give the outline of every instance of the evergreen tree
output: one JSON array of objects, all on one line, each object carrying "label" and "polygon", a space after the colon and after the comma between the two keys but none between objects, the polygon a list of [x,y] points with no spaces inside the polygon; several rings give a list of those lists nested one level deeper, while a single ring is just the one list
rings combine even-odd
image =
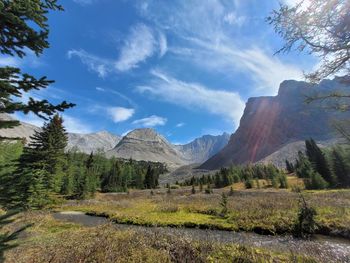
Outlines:
[{"label": "evergreen tree", "polygon": [[61,195],[67,196],[71,196],[74,192],[73,174],[72,171],[70,171],[65,175],[63,176],[62,180],[62,184],[60,192]]},{"label": "evergreen tree", "polygon": [[317,172],[331,185],[335,185],[335,181],[330,169],[329,165],[324,154],[321,149],[317,146],[316,142],[312,139],[305,141],[306,149],[306,153],[310,162],[311,162],[316,172]]},{"label": "evergreen tree", "polygon": [[196,186],[192,185],[191,193],[194,194],[196,193],[195,187]]},{"label": "evergreen tree", "polygon": [[208,182],[207,187],[205,190],[205,193],[208,194],[214,193],[213,192],[213,191],[211,187],[211,183],[210,185]]},{"label": "evergreen tree", "polygon": [[170,184],[167,184],[167,194],[171,194],[171,191]]},{"label": "evergreen tree", "polygon": [[150,165],[149,164],[147,170],[144,181],[144,185],[146,189],[153,189],[154,187],[154,174],[152,169]]},{"label": "evergreen tree", "polygon": [[224,187],[229,185],[233,182],[232,181],[229,175],[229,170],[227,168],[223,168],[220,170],[221,178],[222,178],[221,183],[221,187]]},{"label": "evergreen tree", "polygon": [[[0,1],[1,20],[0,41],[0,53],[21,58],[25,57],[27,50],[31,51],[38,55],[42,54],[45,49],[49,47],[48,38],[49,29],[47,21],[47,13],[51,10],[62,10],[61,6],[56,4],[57,0],[38,0],[34,1],[28,0],[18,0],[14,1]],[[0,67],[0,113],[6,113],[10,114],[19,111],[25,113],[32,112],[38,116],[47,119],[47,116],[51,116],[57,111],[62,111],[75,105],[65,102],[57,105],[53,105],[46,100],[38,101],[31,97],[27,103],[17,101],[19,100],[14,98],[19,98],[29,91],[43,89],[50,85],[53,81],[47,80],[47,77],[36,78],[28,74],[22,73],[19,68],[11,67]],[[10,128],[19,125],[19,121],[7,120],[1,117],[0,122],[0,129],[5,128]]]},{"label": "evergreen tree", "polygon": [[135,172],[135,187],[139,189],[143,189],[144,188],[143,179],[144,181],[143,175],[143,171],[140,169],[136,169]]},{"label": "evergreen tree", "polygon": [[113,160],[113,164],[114,163],[110,169],[110,170],[105,176],[102,181],[101,187],[103,192],[117,192],[121,187],[121,170],[119,162]]},{"label": "evergreen tree", "polygon": [[253,188],[253,181],[251,179],[247,179],[245,182],[245,185],[246,189],[250,189]]},{"label": "evergreen tree", "polygon": [[305,185],[306,189],[313,190],[315,190],[324,189],[328,187],[328,184],[323,178],[320,174],[314,171],[313,170],[309,178],[305,179]]},{"label": "evergreen tree", "polygon": [[86,171],[84,166],[80,164],[76,166],[75,165],[73,174],[74,182],[74,194],[76,198],[80,199],[84,199],[88,196],[88,192],[86,180]]},{"label": "evergreen tree", "polygon": [[314,171],[312,166],[310,162],[305,156],[302,152],[299,151],[298,154],[297,164],[299,164],[296,167],[296,173],[299,178],[311,178],[311,175]]},{"label": "evergreen tree", "polygon": [[289,173],[293,173],[294,171],[294,167],[293,163],[292,163],[287,160],[285,161],[286,163],[286,169]]},{"label": "evergreen tree", "polygon": [[215,186],[216,188],[220,188],[222,185],[221,177],[219,172],[218,171],[215,175]]},{"label": "evergreen tree", "polygon": [[227,203],[228,203],[226,194],[223,191],[221,198],[220,204],[221,208],[221,216],[226,216],[227,212],[228,212]]},{"label": "evergreen tree", "polygon": [[317,228],[317,224],[316,223],[315,218],[317,214],[316,210],[312,207],[309,207],[304,198],[300,193],[300,206],[296,223],[295,223],[293,231],[294,236],[303,238],[308,236],[313,235]]},{"label": "evergreen tree", "polygon": [[279,187],[282,188],[287,189],[288,187],[288,183],[287,176],[285,174],[281,174],[278,178],[279,182]]},{"label": "evergreen tree", "polygon": [[340,148],[334,148],[332,152],[332,166],[335,177],[337,178],[338,186],[346,188],[350,187],[350,167],[345,156],[345,155],[344,151]]},{"label": "evergreen tree", "polygon": [[36,208],[40,208],[54,201],[54,195],[60,192],[62,182],[61,179],[62,172],[61,168],[65,160],[64,150],[67,144],[67,139],[62,118],[56,115],[47,123],[45,123],[41,131],[36,131],[32,137],[29,146],[25,147],[23,153],[20,157],[18,167],[14,173],[9,187],[5,193],[11,199],[6,206],[23,206]]},{"label": "evergreen tree", "polygon": [[86,162],[86,177],[85,181],[86,185],[85,188],[87,192],[87,197],[95,196],[94,195],[95,193],[99,184],[99,180],[97,175],[95,171],[95,164],[94,155],[92,151],[89,157]]}]

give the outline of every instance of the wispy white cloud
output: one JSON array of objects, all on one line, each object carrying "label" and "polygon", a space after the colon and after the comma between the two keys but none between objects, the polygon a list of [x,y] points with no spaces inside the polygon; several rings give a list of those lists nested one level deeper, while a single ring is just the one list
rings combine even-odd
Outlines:
[{"label": "wispy white cloud", "polygon": [[256,36],[259,42],[250,39],[248,43],[246,38],[232,37],[233,33],[240,33],[234,29],[240,28],[249,18],[240,8],[242,2],[238,0],[232,1],[213,0],[209,1],[194,0],[189,2],[175,1],[170,4],[163,4],[159,2],[151,1],[147,1],[147,8],[139,8],[141,14],[148,19],[152,20],[155,24],[173,34],[179,39],[176,46],[172,46],[168,48],[168,52],[171,52],[177,59],[186,61],[206,70],[211,74],[220,73],[226,76],[238,76],[242,74],[253,80],[255,84],[249,91],[251,96],[262,95],[272,95],[276,94],[280,83],[286,79],[302,79],[303,75],[302,71],[298,65],[291,64],[274,55],[269,46],[266,38]]},{"label": "wispy white cloud", "polygon": [[223,16],[223,21],[232,26],[241,26],[245,23],[246,19],[247,18],[243,16],[239,16],[236,12],[230,12]]},{"label": "wispy white cloud", "polygon": [[167,123],[167,119],[156,115],[154,115],[144,118],[133,121],[133,124],[142,126],[143,127],[148,127],[163,126]]},{"label": "wispy white cloud", "polygon": [[156,41],[153,33],[151,29],[147,26],[143,24],[138,24],[131,28],[129,35],[128,35],[122,48],[121,49],[120,56],[118,60],[115,64],[116,69],[121,72],[129,70],[138,66],[138,64],[144,61],[148,58],[152,56],[155,51],[156,45]]},{"label": "wispy white cloud", "polygon": [[14,113],[13,116],[16,120],[30,124],[38,127],[42,127],[45,121],[42,119],[36,116],[35,114],[31,113],[26,114]]},{"label": "wispy white cloud", "polygon": [[[131,106],[134,108],[137,108],[138,106],[132,99],[118,91],[114,90],[110,88],[100,87],[96,87],[95,89],[100,92],[110,93],[116,95],[120,98],[126,102]],[[98,107],[99,109],[104,108],[102,107]]]},{"label": "wispy white cloud", "polygon": [[273,95],[277,94],[278,89],[281,82],[287,79],[292,79],[301,80],[303,77],[303,73],[301,69],[295,65],[282,62],[279,58],[258,47],[253,47],[245,49],[241,49],[225,42],[218,44],[209,43],[198,39],[190,39],[195,43],[203,48],[201,52],[192,52],[192,61],[202,67],[206,67],[212,70],[219,71],[228,75],[239,72],[243,74],[249,75],[251,79],[255,81],[255,92],[253,89],[253,93],[258,94]]},{"label": "wispy white cloud", "polygon": [[26,54],[25,58],[14,57],[6,55],[0,55],[0,66],[2,67],[6,66],[15,67],[21,67],[38,68],[44,65],[46,65],[45,64],[44,60],[40,57],[39,57],[31,50],[26,48],[24,51]]},{"label": "wispy white cloud", "polygon": [[78,118],[76,118],[66,114],[63,114],[64,126],[65,126],[67,131],[73,133],[80,133],[84,134],[91,133],[92,131],[91,127],[85,123],[84,123]]},{"label": "wispy white cloud", "polygon": [[79,58],[83,64],[87,66],[89,70],[98,74],[98,76],[103,78],[112,72],[117,73],[126,72],[138,67],[149,58],[153,56],[158,51],[161,58],[167,51],[167,40],[165,35],[160,30],[158,33],[151,28],[142,23],[131,27],[130,31],[120,49],[119,59],[107,59],[90,53],[82,49],[78,50],[74,49],[68,51],[67,55],[70,60],[74,56]]},{"label": "wispy white cloud", "polygon": [[168,48],[167,44],[167,40],[166,36],[162,33],[159,33],[159,53],[160,57],[164,56],[166,53]]},{"label": "wispy white cloud", "polygon": [[105,88],[99,87],[94,88],[98,91],[103,92],[107,91],[104,89]]},{"label": "wispy white cloud", "polygon": [[72,1],[83,6],[90,5],[94,3],[95,2],[97,1],[95,0],[74,0]]},{"label": "wispy white cloud", "polygon": [[182,122],[179,123],[175,125],[177,126],[175,127],[179,128],[184,126],[186,124]]},{"label": "wispy white cloud", "polygon": [[127,131],[123,132],[121,136],[124,137],[125,136],[133,130],[125,130]]},{"label": "wispy white cloud", "polygon": [[281,2],[290,6],[294,6],[301,3],[302,1],[304,6],[305,5],[309,3],[311,1],[309,0],[282,0]]},{"label": "wispy white cloud", "polygon": [[134,115],[135,111],[135,110],[131,108],[117,107],[111,107],[107,109],[107,111],[109,115],[115,123],[117,123],[125,121],[129,119]]},{"label": "wispy white cloud", "polygon": [[7,56],[0,56],[0,66],[2,67],[9,66],[14,67],[18,67],[21,63],[21,62],[18,58]]},{"label": "wispy white cloud", "polygon": [[82,49],[80,50],[69,50],[67,54],[69,59],[70,59],[75,56],[79,58],[80,59],[82,63],[86,65],[90,71],[95,72],[99,75],[97,76],[104,78],[110,71],[113,66],[113,62],[110,60],[99,57],[91,54]]},{"label": "wispy white cloud", "polygon": [[210,89],[202,85],[194,83],[189,83],[178,80],[158,70],[154,70],[151,72],[154,77],[151,82],[147,85],[137,87],[136,90],[141,93],[147,93],[167,102],[181,106],[191,110],[195,109],[200,110],[204,110],[213,114],[219,115],[229,120],[233,120],[237,126],[245,105],[238,93],[219,90]]},{"label": "wispy white cloud", "polygon": [[[67,114],[62,114],[63,122],[64,120],[63,124],[67,132],[74,133],[81,133],[85,134],[87,133],[91,133],[92,131],[91,127],[85,123],[84,123],[79,119],[71,116]],[[28,123],[35,126],[40,127],[44,126],[45,120],[41,118],[40,118],[35,115],[31,113],[25,115],[16,113],[17,114],[14,114],[15,119],[16,119],[22,122]]]}]

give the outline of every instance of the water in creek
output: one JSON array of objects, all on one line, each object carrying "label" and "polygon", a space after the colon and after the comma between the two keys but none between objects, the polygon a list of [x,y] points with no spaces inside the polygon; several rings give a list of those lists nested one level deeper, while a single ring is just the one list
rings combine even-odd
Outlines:
[{"label": "water in creek", "polygon": [[[313,240],[303,240],[294,238],[288,235],[284,236],[275,236],[261,235],[253,233],[212,230],[185,228],[155,227],[151,227],[139,226],[116,224],[116,228],[122,230],[132,230],[150,233],[169,234],[194,240],[223,243],[235,243],[253,247],[259,247],[281,252],[287,252],[312,256],[323,262],[350,262],[350,240],[318,235]],[[53,215],[56,220],[61,220],[79,224],[90,227],[106,224],[110,221],[105,218],[94,216],[89,216],[79,212],[60,212]]]}]

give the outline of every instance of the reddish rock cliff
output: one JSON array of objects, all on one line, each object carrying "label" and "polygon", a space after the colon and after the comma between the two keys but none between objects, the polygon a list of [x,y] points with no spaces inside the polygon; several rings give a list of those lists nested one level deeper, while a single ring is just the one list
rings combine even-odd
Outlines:
[{"label": "reddish rock cliff", "polygon": [[333,80],[325,80],[318,85],[314,85],[303,82],[293,81],[285,81],[281,84],[278,95],[273,97],[261,97],[249,99],[237,130],[231,137],[227,146],[217,154],[200,166],[200,168],[207,169],[215,169],[232,164],[240,164],[252,162],[256,162],[275,152],[288,143],[307,139],[311,137],[317,140],[328,140],[335,136],[332,126],[333,119],[349,118],[349,113],[341,113],[329,110],[325,107],[328,102],[305,104],[306,95],[313,95],[317,93],[328,93],[331,91],[341,90],[345,91],[349,89],[345,84],[339,82],[339,78]]}]

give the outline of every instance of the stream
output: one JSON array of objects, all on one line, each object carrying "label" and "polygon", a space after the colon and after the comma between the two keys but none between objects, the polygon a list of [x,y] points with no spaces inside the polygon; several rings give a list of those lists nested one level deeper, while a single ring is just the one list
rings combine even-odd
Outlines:
[{"label": "stream", "polygon": [[[216,230],[210,230],[190,228],[151,227],[140,226],[119,224],[115,224],[116,228],[120,230],[129,230],[140,231],[152,234],[152,233],[167,234],[183,237],[196,241],[204,241],[228,244],[231,243],[241,244],[250,247],[259,247],[274,251],[301,254],[317,258],[321,262],[350,262],[350,240],[328,236],[316,235],[312,240],[304,240],[293,238],[291,235],[279,236],[259,235],[259,234],[247,232],[236,232]],[[110,222],[107,218],[87,215],[81,212],[70,211],[54,213],[53,217],[57,220],[77,223],[87,227],[92,227],[105,224]]]}]

